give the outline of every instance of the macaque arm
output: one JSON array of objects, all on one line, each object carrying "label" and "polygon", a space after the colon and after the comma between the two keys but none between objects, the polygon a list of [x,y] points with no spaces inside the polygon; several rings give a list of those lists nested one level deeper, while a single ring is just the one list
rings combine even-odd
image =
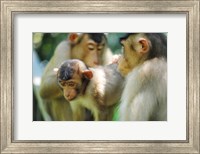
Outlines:
[{"label": "macaque arm", "polygon": [[52,73],[52,74],[49,73],[44,76],[46,77],[42,79],[42,83],[40,87],[40,94],[43,99],[52,99],[60,97],[63,95],[61,90],[57,84],[56,75]]},{"label": "macaque arm", "polygon": [[130,112],[130,120],[137,121],[146,121],[150,120],[150,118],[154,115],[152,115],[154,111],[156,104],[156,98],[155,96],[150,89],[149,90],[145,90],[140,92],[136,95],[131,103],[129,108]]},{"label": "macaque arm", "polygon": [[[130,85],[128,85],[136,88],[133,91],[135,95],[132,102],[131,103],[131,116],[132,120],[151,120],[153,116],[154,120],[158,119],[158,120],[163,118],[161,117],[166,117],[166,113],[167,91],[167,87],[166,80],[167,76],[166,71],[167,73],[167,67],[166,63],[164,59],[154,59],[144,64],[137,75],[137,79],[135,80],[129,80],[135,83],[131,85],[129,81]],[[129,91],[131,91],[130,88]],[[159,113],[157,112],[160,111]]]},{"label": "macaque arm", "polygon": [[95,121],[99,121],[100,120],[99,115],[100,117],[99,112],[98,110],[94,110],[93,112],[94,118]]},{"label": "macaque arm", "polygon": [[70,102],[71,107],[73,115],[73,120],[76,121],[84,121],[85,119],[85,108],[81,106],[78,102]]},{"label": "macaque arm", "polygon": [[142,67],[141,69],[137,68],[127,76],[127,81],[122,96],[122,101],[120,105],[120,119],[123,120],[130,120],[147,121],[151,115],[155,106],[157,100],[156,99],[155,84],[156,86],[158,82],[151,76],[152,78],[149,77],[151,74],[153,70],[149,71],[149,69],[146,70],[147,67]]},{"label": "macaque arm", "polygon": [[[62,92],[57,83],[57,80],[56,73],[54,70],[54,69],[59,67],[64,60],[69,59],[70,55],[69,54],[69,49],[67,41],[64,41],[60,43],[56,49],[54,54],[52,58],[47,65],[45,69],[42,77],[42,81],[40,87],[40,94],[43,99],[48,99],[57,98],[62,96]],[[64,53],[63,51],[64,49]]]}]

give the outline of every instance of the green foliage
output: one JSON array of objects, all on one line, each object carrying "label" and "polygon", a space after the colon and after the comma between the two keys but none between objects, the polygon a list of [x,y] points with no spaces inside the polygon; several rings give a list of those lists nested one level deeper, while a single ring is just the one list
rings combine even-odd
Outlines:
[{"label": "green foliage", "polygon": [[113,121],[118,121],[119,119],[119,106],[117,105],[114,110],[113,120],[112,118]]},{"label": "green foliage", "polygon": [[39,56],[42,61],[45,60],[49,60],[52,56],[57,45],[63,40],[67,39],[68,34],[64,33],[33,33],[33,47],[37,52]]},{"label": "green foliage", "polygon": [[121,53],[121,45],[119,39],[120,37],[124,36],[124,33],[108,33],[107,38],[108,42],[108,46],[110,47],[113,52],[113,53],[117,54]]}]

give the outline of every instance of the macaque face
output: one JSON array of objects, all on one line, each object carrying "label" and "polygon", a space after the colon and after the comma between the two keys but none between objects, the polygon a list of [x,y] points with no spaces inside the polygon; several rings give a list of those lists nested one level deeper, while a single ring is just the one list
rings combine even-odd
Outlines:
[{"label": "macaque face", "polygon": [[80,94],[83,87],[83,80],[86,79],[91,79],[93,75],[90,73],[93,73],[89,70],[87,70],[85,64],[79,60],[75,59],[77,60],[68,60],[62,64],[57,73],[57,76],[58,84],[63,91],[63,94],[66,100],[69,101],[73,100],[74,99]]},{"label": "macaque face", "polygon": [[[75,99],[78,94],[80,90],[81,82],[81,77],[79,73],[78,65],[70,65],[72,66],[67,65],[71,68],[69,69],[70,68],[65,69],[65,67],[61,68],[58,72],[58,83],[62,90],[63,90],[63,94],[66,100],[70,101],[74,99]],[[63,70],[64,69],[66,70]]]},{"label": "macaque face", "polygon": [[149,49],[147,40],[148,41],[146,37],[140,34],[131,34],[133,35],[129,35],[128,38],[122,40],[121,43],[123,47],[123,54],[119,60],[118,65],[118,69],[122,76],[125,76],[135,67],[139,65],[143,62],[144,62],[148,55],[148,51]]},{"label": "macaque face", "polygon": [[66,100],[70,101],[76,98],[79,92],[80,83],[78,81],[74,80],[70,80],[64,81],[65,80],[61,80],[57,83],[59,83],[59,85],[63,90],[63,94]]},{"label": "macaque face", "polygon": [[102,63],[102,59],[101,58],[104,51],[106,47],[106,41],[104,37],[103,36],[100,42],[97,42],[91,38],[88,34],[84,34],[81,39],[79,45],[75,45],[72,51],[72,58],[75,59],[75,58],[78,59],[82,60],[87,66],[92,67],[103,64]]}]

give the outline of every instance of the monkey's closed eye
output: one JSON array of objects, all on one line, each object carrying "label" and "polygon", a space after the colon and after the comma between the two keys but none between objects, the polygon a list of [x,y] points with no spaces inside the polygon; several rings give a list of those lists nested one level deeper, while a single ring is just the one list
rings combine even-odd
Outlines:
[{"label": "monkey's closed eye", "polygon": [[88,45],[88,49],[90,50],[94,50],[94,46],[92,45]]},{"label": "monkey's closed eye", "polygon": [[103,48],[103,46],[99,46],[98,49],[98,50],[102,50]]}]

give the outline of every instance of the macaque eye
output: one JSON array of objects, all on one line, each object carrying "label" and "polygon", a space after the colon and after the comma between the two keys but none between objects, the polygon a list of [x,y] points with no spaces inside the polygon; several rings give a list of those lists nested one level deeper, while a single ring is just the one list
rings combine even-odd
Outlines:
[{"label": "macaque eye", "polygon": [[100,46],[99,45],[98,50],[102,50],[104,46]]},{"label": "macaque eye", "polygon": [[69,82],[66,84],[70,87],[75,87],[76,85],[77,84],[73,82]]},{"label": "macaque eye", "polygon": [[95,47],[92,45],[88,45],[88,49],[90,50],[94,50]]},{"label": "macaque eye", "polygon": [[65,87],[66,86],[66,82],[61,80],[60,82],[59,80],[59,84],[61,87]]}]

